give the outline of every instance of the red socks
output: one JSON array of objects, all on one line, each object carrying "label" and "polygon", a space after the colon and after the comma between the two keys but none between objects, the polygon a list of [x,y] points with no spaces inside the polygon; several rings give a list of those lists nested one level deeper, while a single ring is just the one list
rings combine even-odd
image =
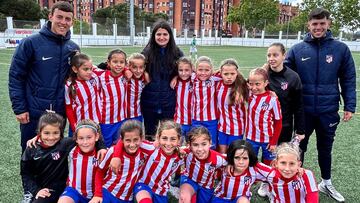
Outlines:
[{"label": "red socks", "polygon": [[152,199],[150,198],[145,198],[141,200],[140,199],[139,203],[152,203]]}]

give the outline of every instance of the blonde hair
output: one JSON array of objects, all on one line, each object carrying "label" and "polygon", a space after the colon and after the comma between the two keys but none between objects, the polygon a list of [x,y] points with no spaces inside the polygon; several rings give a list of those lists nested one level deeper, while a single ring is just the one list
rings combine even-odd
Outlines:
[{"label": "blonde hair", "polygon": [[278,146],[277,147],[275,152],[276,156],[276,159],[278,159],[280,155],[285,154],[292,154],[296,156],[299,161],[300,159],[300,150],[298,145],[286,142],[285,142],[283,143],[282,143]]},{"label": "blonde hair", "polygon": [[95,123],[93,120],[89,119],[84,119],[80,121],[76,126],[73,138],[75,141],[77,138],[77,134],[79,130],[79,129],[83,128],[87,128],[92,129],[95,134],[99,134],[99,139],[103,137],[102,136],[99,124]]},{"label": "blonde hair", "polygon": [[196,64],[196,69],[200,63],[206,63],[210,65],[213,70],[213,68],[214,66],[212,61],[209,57],[205,56],[201,56],[197,59]]},{"label": "blonde hair", "polygon": [[146,60],[146,59],[144,55],[140,53],[134,53],[130,55],[127,60],[130,67],[131,66],[133,65],[133,60],[136,59],[140,59],[144,61],[144,65]]},{"label": "blonde hair", "polygon": [[176,123],[172,120],[163,120],[161,121],[160,121],[159,125],[158,125],[156,134],[157,138],[160,138],[161,135],[164,130],[168,130],[173,129],[175,130],[177,134],[179,139],[181,138],[181,125],[177,123]]}]

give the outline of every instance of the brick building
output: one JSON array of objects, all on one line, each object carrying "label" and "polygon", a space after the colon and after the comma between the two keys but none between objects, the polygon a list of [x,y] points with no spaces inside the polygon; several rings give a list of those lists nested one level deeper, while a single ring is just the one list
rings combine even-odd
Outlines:
[{"label": "brick building", "polygon": [[[182,35],[184,29],[188,29],[191,34],[196,30],[200,33],[204,28],[206,36],[210,30],[216,30],[224,32],[233,36],[239,36],[241,28],[237,23],[232,24],[225,21],[228,12],[231,7],[239,5],[241,0],[134,0],[134,4],[146,12],[160,13],[159,12],[167,14],[169,18],[169,22],[178,30],[176,35]],[[81,17],[86,22],[91,23],[91,15],[98,9],[122,3],[130,3],[130,0],[68,0],[73,3],[75,13],[74,14],[76,18],[80,19]],[[284,4],[279,4],[279,13],[280,13],[278,21],[280,23],[286,23],[294,17],[298,15],[299,11],[298,7],[291,6],[288,2]],[[58,0],[39,0],[40,6],[50,8]],[[211,35],[214,36],[214,31]]]}]

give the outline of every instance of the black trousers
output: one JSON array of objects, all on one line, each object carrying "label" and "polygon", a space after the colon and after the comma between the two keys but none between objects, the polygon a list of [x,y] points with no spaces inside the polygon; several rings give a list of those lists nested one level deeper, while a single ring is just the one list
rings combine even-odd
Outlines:
[{"label": "black trousers", "polygon": [[156,133],[156,130],[160,120],[169,119],[173,120],[175,111],[175,107],[174,110],[166,111],[156,112],[155,113],[153,109],[147,109],[143,108],[142,110],[142,114],[144,119],[145,133],[145,135],[152,137],[153,140]]},{"label": "black trousers", "polygon": [[318,154],[318,163],[320,167],[321,173],[321,177],[324,179],[331,179],[331,167],[332,159],[331,155],[335,134],[335,132],[340,121],[340,117],[337,111],[336,112],[328,113],[317,115],[313,115],[305,112],[305,121],[306,127],[305,138],[301,141],[300,146],[301,151],[302,149],[302,162],[304,162],[304,154],[307,150],[307,146],[309,141],[309,139],[314,130],[316,134],[316,139],[317,145],[316,143]]}]

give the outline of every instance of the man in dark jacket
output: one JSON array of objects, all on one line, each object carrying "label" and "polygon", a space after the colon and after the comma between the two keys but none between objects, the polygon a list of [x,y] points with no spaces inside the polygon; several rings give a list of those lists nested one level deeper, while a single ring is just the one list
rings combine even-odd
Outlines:
[{"label": "man in dark jacket", "polygon": [[38,119],[46,110],[50,108],[61,115],[65,116],[64,97],[64,82],[70,70],[69,60],[72,53],[80,48],[75,43],[70,40],[70,28],[73,23],[73,7],[67,2],[57,2],[53,6],[49,16],[49,21],[43,27],[38,34],[33,35],[22,40],[14,53],[9,72],[9,92],[13,110],[16,115],[16,119],[20,122],[22,152],[26,147],[26,141],[35,136]]},{"label": "man in dark jacket", "polygon": [[[308,20],[308,26],[309,32],[301,43],[297,44],[290,49],[287,56],[285,65],[295,70],[300,76],[303,86],[303,99],[306,122],[305,139],[300,143],[300,147],[303,152],[306,152],[308,142],[311,134],[315,130],[317,138],[318,161],[321,171],[322,181],[319,185],[319,190],[340,202],[345,201],[344,197],[337,191],[331,183],[331,154],[336,128],[340,121],[340,117],[338,113],[340,98],[340,93],[344,101],[344,112],[343,121],[349,121],[355,111],[356,101],[356,76],[354,62],[349,48],[343,43],[334,39],[331,33],[328,29],[330,25],[329,12],[321,8],[317,8],[310,12]],[[341,88],[341,93],[339,87],[339,83]],[[302,159],[304,158],[302,153]]]}]

